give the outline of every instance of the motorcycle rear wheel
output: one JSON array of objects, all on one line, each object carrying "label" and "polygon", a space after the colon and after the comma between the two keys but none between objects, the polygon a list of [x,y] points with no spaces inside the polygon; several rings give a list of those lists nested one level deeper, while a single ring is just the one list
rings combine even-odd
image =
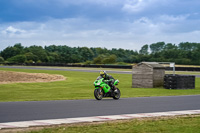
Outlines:
[{"label": "motorcycle rear wheel", "polygon": [[121,94],[120,90],[117,88],[117,93],[114,94],[113,99],[118,100],[120,98]]},{"label": "motorcycle rear wheel", "polygon": [[97,100],[101,100],[103,97],[103,90],[100,88],[94,90],[94,95]]}]

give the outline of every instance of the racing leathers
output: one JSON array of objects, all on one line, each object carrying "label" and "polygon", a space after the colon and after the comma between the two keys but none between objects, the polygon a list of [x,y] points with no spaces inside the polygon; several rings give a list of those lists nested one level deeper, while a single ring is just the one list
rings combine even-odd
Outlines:
[{"label": "racing leathers", "polygon": [[[116,87],[114,85],[115,79],[110,75],[106,74],[105,79],[104,77],[104,82],[105,82],[112,88],[110,89],[116,90]],[[101,77],[103,78],[102,75]]]}]

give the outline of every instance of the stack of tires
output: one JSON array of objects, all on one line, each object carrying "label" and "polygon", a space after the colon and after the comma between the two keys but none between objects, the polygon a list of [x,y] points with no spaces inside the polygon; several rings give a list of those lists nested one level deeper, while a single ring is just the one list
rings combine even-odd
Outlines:
[{"label": "stack of tires", "polygon": [[195,76],[189,75],[177,75],[167,74],[166,76],[165,74],[164,81],[164,88],[169,89],[194,89],[195,87]]}]

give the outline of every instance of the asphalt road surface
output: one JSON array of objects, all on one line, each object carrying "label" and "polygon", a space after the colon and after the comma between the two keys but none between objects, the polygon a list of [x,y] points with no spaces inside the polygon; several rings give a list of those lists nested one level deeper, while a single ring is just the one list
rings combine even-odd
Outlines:
[{"label": "asphalt road surface", "polygon": [[123,98],[118,100],[109,99],[105,99],[98,101],[94,99],[86,100],[73,100],[51,101],[47,101],[13,102],[0,102],[0,123],[7,122],[23,121],[36,120],[50,119],[67,118],[83,117],[94,116],[113,115],[126,114],[145,113],[160,112],[172,111],[191,110],[195,110],[200,109],[200,95],[195,95],[193,96],[175,96],[153,97],[127,98]]},{"label": "asphalt road surface", "polygon": [[[70,69],[60,68],[46,67],[33,67],[19,66],[0,66],[1,69],[1,67],[4,68],[11,68],[24,69],[28,69],[43,70],[50,70],[65,71],[75,71],[90,72],[101,72],[98,70],[94,70],[80,69]],[[111,73],[115,73],[128,74],[132,74],[132,72],[127,70],[128,71],[116,71],[108,70],[107,72]]]}]

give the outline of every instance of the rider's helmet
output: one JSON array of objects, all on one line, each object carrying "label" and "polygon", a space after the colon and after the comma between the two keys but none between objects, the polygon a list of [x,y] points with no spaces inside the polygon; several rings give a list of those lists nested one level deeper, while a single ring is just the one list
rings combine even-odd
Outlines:
[{"label": "rider's helmet", "polygon": [[100,75],[101,77],[106,78],[107,74],[106,71],[100,71]]}]

